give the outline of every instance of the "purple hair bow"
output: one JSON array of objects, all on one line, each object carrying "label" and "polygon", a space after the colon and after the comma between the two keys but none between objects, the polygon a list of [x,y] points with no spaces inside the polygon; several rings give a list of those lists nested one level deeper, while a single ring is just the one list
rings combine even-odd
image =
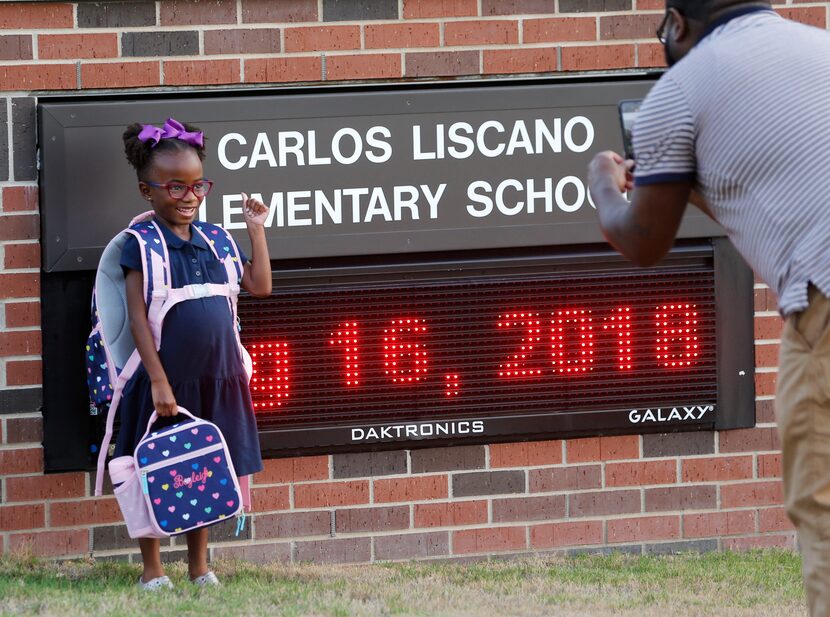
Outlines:
[{"label": "purple hair bow", "polygon": [[142,125],[142,129],[137,138],[144,143],[152,141],[151,147],[155,147],[161,139],[170,139],[175,138],[185,142],[195,147],[204,147],[203,132],[190,132],[186,131],[184,126],[173,118],[169,118],[161,128],[151,125]]}]

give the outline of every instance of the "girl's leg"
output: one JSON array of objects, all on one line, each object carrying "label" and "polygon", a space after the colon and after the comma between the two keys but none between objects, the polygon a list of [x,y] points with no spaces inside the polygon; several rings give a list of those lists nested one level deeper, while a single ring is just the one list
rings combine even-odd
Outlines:
[{"label": "girl's leg", "polygon": [[186,534],[188,550],[188,560],[189,576],[191,580],[207,573],[209,569],[207,561],[208,551],[208,528],[201,528]]},{"label": "girl's leg", "polygon": [[139,542],[143,563],[143,572],[141,578],[143,582],[148,582],[153,579],[164,575],[164,571],[160,556],[160,540],[156,538],[140,538]]}]

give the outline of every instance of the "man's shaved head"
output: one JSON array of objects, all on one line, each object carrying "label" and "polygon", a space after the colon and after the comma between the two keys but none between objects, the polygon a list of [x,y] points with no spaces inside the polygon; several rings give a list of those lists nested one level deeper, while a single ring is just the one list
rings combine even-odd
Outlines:
[{"label": "man's shaved head", "polygon": [[730,0],[667,0],[666,4],[666,8],[676,8],[684,15],[694,20],[705,22],[709,21],[714,17],[721,13],[737,8],[747,6],[763,6],[768,7],[772,4],[766,1]]}]

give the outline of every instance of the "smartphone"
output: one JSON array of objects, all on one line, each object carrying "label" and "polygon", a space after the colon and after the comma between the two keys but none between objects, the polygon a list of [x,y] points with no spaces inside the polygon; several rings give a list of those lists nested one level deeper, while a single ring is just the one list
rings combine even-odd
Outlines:
[{"label": "smartphone", "polygon": [[634,159],[634,154],[632,142],[632,128],[642,103],[642,99],[637,100],[626,100],[620,101],[618,105],[623,141],[624,157],[627,159]]}]

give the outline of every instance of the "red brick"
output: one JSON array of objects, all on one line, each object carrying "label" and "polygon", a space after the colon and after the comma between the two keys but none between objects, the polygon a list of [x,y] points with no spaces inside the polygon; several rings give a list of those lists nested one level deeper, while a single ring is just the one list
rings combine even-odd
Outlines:
[{"label": "red brick", "polygon": [[76,89],[77,83],[75,64],[39,64],[37,65],[9,65],[0,67],[0,83],[4,84],[4,89],[25,91],[36,90],[49,90]]},{"label": "red brick", "polygon": [[636,45],[637,53],[637,66],[644,68],[662,68],[666,67],[666,63],[664,49],[662,45],[658,43],[639,43]]},{"label": "red brick", "polygon": [[765,423],[775,423],[774,401],[770,399],[765,399],[763,400],[756,400],[755,404],[756,418],[756,422],[760,424]]},{"label": "red brick", "polygon": [[781,336],[781,332],[783,327],[783,320],[778,316],[756,316],[754,320],[754,339],[756,342],[760,340],[779,340]]},{"label": "red brick", "polygon": [[422,501],[448,498],[449,479],[447,475],[428,475],[394,479],[383,479],[374,481],[374,499],[375,503]]},{"label": "red brick", "polygon": [[722,543],[723,549],[729,551],[744,551],[748,550],[777,548],[794,550],[796,547],[796,540],[794,532],[793,533],[780,534],[760,536],[754,536],[738,538],[723,538]]},{"label": "red brick", "polygon": [[605,461],[619,459],[636,459],[640,457],[640,438],[636,435],[629,435],[625,436],[599,437],[572,440],[566,441],[566,459],[568,463]]},{"label": "red brick", "polygon": [[361,45],[360,38],[360,27],[356,25],[346,26],[323,26],[288,28],[284,30],[284,44],[286,53],[310,51],[330,51],[359,49]]},{"label": "red brick", "polygon": [[660,14],[641,14],[600,16],[600,36],[602,40],[625,39],[654,39],[656,30],[664,16]]},{"label": "red brick", "polygon": [[753,302],[755,313],[759,312],[766,311],[766,288],[759,289],[757,288],[753,290]]},{"label": "red brick", "polygon": [[38,331],[12,331],[10,332],[0,332],[0,357],[9,356],[15,356],[38,355],[41,353],[41,333]]},{"label": "red brick", "polygon": [[751,479],[753,475],[753,461],[751,456],[735,457],[714,457],[687,459],[682,461],[682,482],[707,482]]},{"label": "red brick", "polygon": [[754,377],[755,385],[755,392],[756,396],[770,396],[775,394],[776,390],[777,376],[777,372],[773,372],[771,373],[756,373]]},{"label": "red brick", "polygon": [[273,58],[263,59],[249,59],[244,61],[246,83],[280,83],[298,81],[320,81],[322,74],[322,64],[320,56],[308,57]]},{"label": "red brick", "polygon": [[410,513],[408,504],[400,506],[338,509],[335,513],[336,529],[337,533],[352,533],[375,532],[410,529]]},{"label": "red brick", "polygon": [[534,493],[595,489],[602,487],[602,471],[600,465],[582,465],[532,470],[528,470],[529,480],[529,492]]},{"label": "red brick", "polygon": [[79,557],[88,553],[89,547],[89,532],[85,530],[63,530],[37,533],[11,534],[9,538],[9,547],[12,553],[16,552],[31,553],[37,556],[46,557]]},{"label": "red brick", "polygon": [[40,59],[50,59],[54,60],[84,58],[112,58],[118,56],[118,38],[116,33],[96,34],[58,34],[52,35],[42,34],[38,35],[38,53]]},{"label": "red brick", "polygon": [[412,533],[407,533],[391,535],[378,535],[373,538],[374,546],[374,560],[408,560],[439,557],[449,555],[449,532],[440,532]]},{"label": "red brick", "polygon": [[637,0],[637,10],[664,10],[665,6],[665,0]]},{"label": "red brick", "polygon": [[40,268],[40,245],[36,243],[29,244],[9,244],[5,246],[5,268],[8,269]]},{"label": "red brick", "polygon": [[780,450],[780,444],[776,427],[740,429],[720,432],[718,436],[719,438],[719,451],[723,453],[738,452],[752,452],[775,451]]},{"label": "red brick", "polygon": [[474,16],[478,15],[478,4],[477,0],[404,0],[403,9],[403,15],[405,19],[412,19],[434,17],[461,17]]},{"label": "red brick", "polygon": [[634,65],[634,45],[607,45],[601,46],[562,47],[562,71],[576,71],[599,70],[629,68]]},{"label": "red brick", "polygon": [[42,501],[52,499],[64,499],[79,498],[85,496],[85,474],[78,472],[72,473],[39,476],[17,477],[6,478],[6,502],[23,501]]},{"label": "red brick", "polygon": [[[7,216],[0,216],[0,241],[13,240],[20,240],[39,239],[40,232],[39,227],[39,215],[9,215]],[[9,190],[4,191],[4,204],[5,202],[5,196]]]},{"label": "red brick", "polygon": [[45,507],[41,504],[26,504],[24,505],[0,506],[0,531],[29,530],[41,528],[45,526]]},{"label": "red brick", "polygon": [[488,519],[488,509],[486,501],[465,501],[459,502],[426,503],[414,505],[414,527],[452,527],[486,523]]},{"label": "red brick", "polygon": [[169,0],[160,4],[160,26],[177,25],[237,24],[237,10],[236,3],[225,0]]},{"label": "red brick", "polygon": [[759,527],[758,531],[762,533],[784,531],[794,531],[795,527],[788,517],[783,507],[775,507],[773,508],[765,508],[759,510]]},{"label": "red brick", "polygon": [[8,274],[0,274],[0,298],[29,298],[39,296],[40,290],[40,277],[39,273],[12,273]]},{"label": "red brick", "polygon": [[401,77],[402,66],[400,54],[382,54],[362,55],[329,56],[327,60],[327,80],[351,80],[362,79],[395,78]]},{"label": "red brick", "polygon": [[78,500],[69,502],[50,503],[50,527],[73,527],[109,523],[119,523],[122,519],[122,515],[115,497]]},{"label": "red brick", "polygon": [[327,536],[331,535],[332,512],[323,510],[315,511],[292,512],[258,515],[255,520],[257,540],[272,538],[296,538],[302,536]]},{"label": "red brick", "polygon": [[294,508],[312,508],[363,504],[369,502],[369,481],[350,481],[348,482],[332,482],[309,484],[297,484],[294,488]]},{"label": "red brick", "polygon": [[0,28],[11,29],[60,28],[72,28],[74,24],[72,3],[65,3],[45,2],[41,3],[29,2],[15,2],[4,5],[0,4]]},{"label": "red brick", "polygon": [[259,29],[210,30],[204,31],[204,51],[205,55],[216,54],[245,54],[280,53],[280,30],[276,28],[257,28]]},{"label": "red brick", "polygon": [[317,10],[318,4],[317,0],[281,0],[277,3],[272,0],[242,0],[242,19],[243,23],[259,22],[270,23],[318,21],[318,15]]},{"label": "red brick", "polygon": [[281,486],[269,487],[262,488],[258,487],[252,487],[252,508],[254,512],[265,512],[283,510],[289,509],[290,505],[289,497],[290,489],[286,484]]},{"label": "red brick", "polygon": [[607,524],[607,543],[652,541],[680,538],[680,516],[654,516],[609,520]]},{"label": "red brick", "polygon": [[200,85],[240,83],[240,60],[236,59],[227,60],[196,60],[180,61],[168,60],[163,63],[164,85]]},{"label": "red brick", "polygon": [[782,482],[774,481],[756,482],[721,486],[721,508],[732,508],[768,505],[779,505],[783,503],[783,493]]},{"label": "red brick", "polygon": [[0,36],[0,60],[28,60],[33,59],[33,54],[32,35],[6,35]]},{"label": "red brick", "polygon": [[562,440],[533,442],[498,444],[490,444],[490,468],[516,467],[529,467],[545,465],[554,465],[562,463]]},{"label": "red brick", "polygon": [[[13,212],[38,211],[38,186],[13,186],[2,189],[2,211],[6,213]],[[15,239],[3,237],[2,239]]]},{"label": "red brick", "polygon": [[481,21],[464,21],[446,22],[444,26],[444,46],[474,45],[501,45],[518,43],[518,22],[513,20],[483,20]]},{"label": "red brick", "polygon": [[494,499],[492,503],[492,519],[494,523],[524,522],[531,521],[549,521],[566,518],[566,495],[553,495],[549,496],[523,497],[502,499]]},{"label": "red brick", "polygon": [[683,537],[688,538],[718,537],[751,533],[755,532],[755,519],[754,512],[749,510],[740,511],[687,514],[683,515]]},{"label": "red brick", "polygon": [[677,476],[676,464],[674,460],[628,463],[608,463],[605,468],[606,486],[611,487],[648,485],[659,484],[672,484],[676,482]]},{"label": "red brick", "polygon": [[329,463],[328,456],[311,456],[306,457],[275,459],[265,459],[264,464],[264,470],[255,476],[256,485],[290,483],[329,479]]},{"label": "red brick", "polygon": [[557,71],[558,66],[557,52],[556,48],[533,48],[529,49],[491,50],[483,50],[483,73],[488,74],[533,73]]},{"label": "red brick", "polygon": [[539,525],[530,527],[530,539],[531,547],[535,549],[546,548],[554,548],[570,546],[593,545],[603,544],[603,530],[601,521],[587,521],[583,522],[568,522]]},{"label": "red brick", "polygon": [[138,87],[159,85],[161,81],[161,70],[159,61],[147,61],[143,62],[86,63],[81,63],[81,88],[119,88]]},{"label": "red brick", "polygon": [[592,41],[597,39],[597,30],[596,19],[592,17],[563,17],[558,18],[526,19],[523,23],[523,42],[527,44],[534,43],[550,42],[554,43],[578,41]]},{"label": "red brick", "polygon": [[452,540],[453,554],[459,555],[463,554],[488,553],[523,550],[527,548],[526,527],[508,527],[496,528],[490,527],[485,529],[460,530],[452,533]]},{"label": "red brick", "polygon": [[6,314],[6,326],[9,328],[18,328],[40,326],[40,302],[10,302],[5,304]]},{"label": "red brick", "polygon": [[666,511],[681,510],[679,511],[712,509],[717,506],[717,500],[716,487],[712,485],[684,485],[673,487],[649,488],[644,490],[646,512]]},{"label": "red brick", "polygon": [[367,24],[364,29],[364,43],[366,49],[392,48],[438,47],[440,43],[440,34],[439,23],[391,23],[389,24]]},{"label": "red brick", "polygon": [[758,478],[782,478],[782,463],[781,454],[777,453],[775,454],[770,454],[758,455]]},{"label": "red brick", "polygon": [[405,54],[406,77],[423,77],[450,76],[478,74],[480,70],[480,60],[478,51],[473,50],[469,51],[443,52],[414,52]]},{"label": "red brick", "polygon": [[10,444],[39,443],[43,440],[43,421],[42,417],[26,417],[20,418],[12,416],[6,419],[6,443]]},{"label": "red brick", "polygon": [[39,473],[43,472],[43,451],[41,447],[24,449],[20,448],[16,449],[0,450],[0,471],[3,475]]},{"label": "red brick", "polygon": [[774,368],[778,366],[779,352],[780,346],[776,343],[774,344],[767,344],[755,345],[755,363],[756,367]]},{"label": "red brick", "polygon": [[332,538],[321,540],[298,542],[294,543],[294,554],[295,562],[309,562],[317,564],[332,563],[365,563],[371,561],[371,537],[352,537],[350,538]]},{"label": "red brick", "polygon": [[275,562],[280,563],[290,564],[291,560],[291,543],[287,542],[276,543],[236,546],[225,546],[219,543],[213,547],[213,553],[215,558],[220,559],[226,559],[265,565],[273,565]]},{"label": "red brick", "polygon": [[827,29],[827,12],[823,6],[817,6],[815,7],[781,8],[777,8],[776,11],[785,18],[823,29]]},{"label": "red brick", "polygon": [[25,361],[7,361],[6,366],[7,377],[5,383],[9,386],[40,385],[43,377],[42,364],[41,360],[27,360]]}]

